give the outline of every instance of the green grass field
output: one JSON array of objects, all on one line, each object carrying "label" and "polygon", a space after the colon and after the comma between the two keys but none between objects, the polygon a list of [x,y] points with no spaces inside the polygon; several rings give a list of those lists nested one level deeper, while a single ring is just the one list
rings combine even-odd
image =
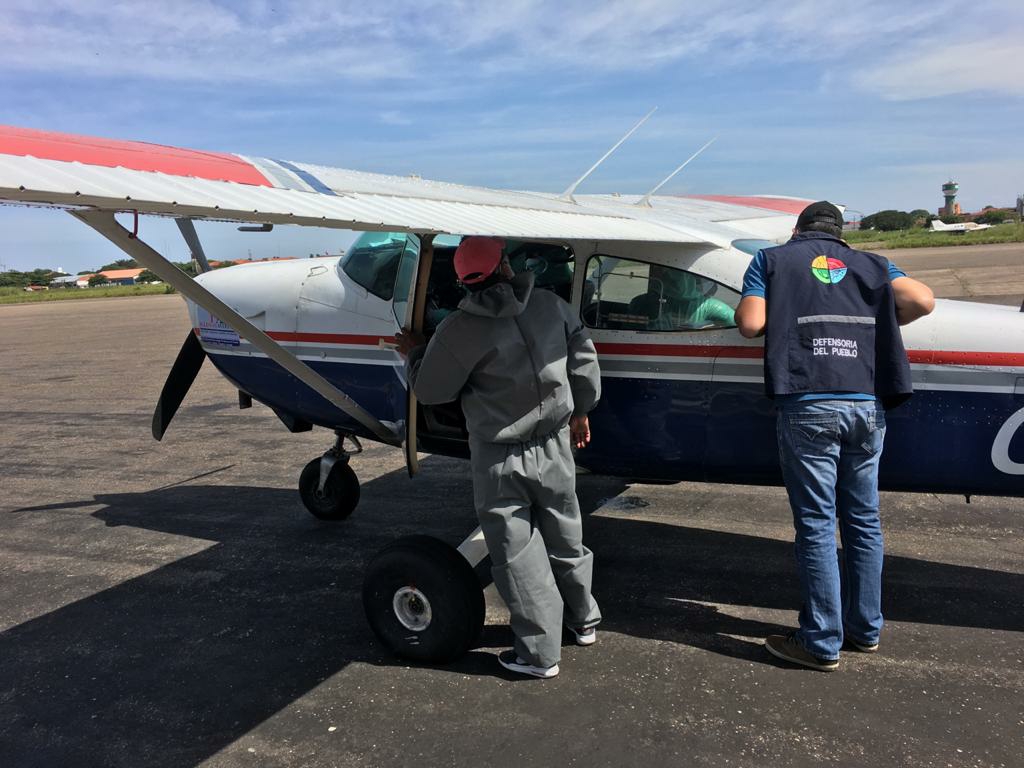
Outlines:
[{"label": "green grass field", "polygon": [[118,286],[83,288],[60,288],[36,292],[28,292],[18,287],[6,287],[0,288],[0,304],[28,303],[32,302],[108,298],[150,295],[163,295],[174,291],[168,286],[161,284],[155,285]]},{"label": "green grass field", "polygon": [[872,230],[844,232],[843,238],[852,245],[862,245],[870,242],[875,248],[909,248],[970,245],[1017,242],[1024,242],[1024,225],[1012,224],[1002,224],[980,232],[959,234],[934,232],[922,229],[904,230],[885,232]]}]

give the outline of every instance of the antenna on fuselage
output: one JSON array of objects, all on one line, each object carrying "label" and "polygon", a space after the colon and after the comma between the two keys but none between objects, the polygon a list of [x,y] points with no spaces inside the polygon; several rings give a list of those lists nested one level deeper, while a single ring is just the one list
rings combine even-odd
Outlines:
[{"label": "antenna on fuselage", "polygon": [[658,108],[654,107],[642,118],[614,145],[577,180],[566,189],[559,198],[572,202],[576,202],[573,195],[578,186],[587,178],[624,142],[644,123],[649,119]]},{"label": "antenna on fuselage", "polygon": [[650,207],[650,198],[669,181],[674,177],[693,160],[697,157],[719,137],[715,136],[706,143],[679,166],[668,176],[643,196],[636,204]]}]

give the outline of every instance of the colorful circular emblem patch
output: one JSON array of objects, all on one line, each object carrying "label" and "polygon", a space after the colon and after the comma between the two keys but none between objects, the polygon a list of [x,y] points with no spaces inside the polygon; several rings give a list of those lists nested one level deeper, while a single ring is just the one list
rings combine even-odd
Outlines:
[{"label": "colorful circular emblem patch", "polygon": [[845,276],[847,272],[847,266],[841,260],[820,255],[816,257],[811,264],[811,270],[817,279],[826,284],[835,284],[841,281]]}]

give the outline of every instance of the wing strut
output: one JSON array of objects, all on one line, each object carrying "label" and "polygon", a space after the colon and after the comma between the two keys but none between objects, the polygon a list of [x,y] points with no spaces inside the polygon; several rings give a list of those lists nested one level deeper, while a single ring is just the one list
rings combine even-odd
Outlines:
[{"label": "wing strut", "polygon": [[176,223],[191,252],[192,257],[196,262],[200,273],[210,272],[211,268],[201,243],[199,239],[192,218],[181,217],[175,219]]},{"label": "wing strut", "polygon": [[138,262],[153,272],[188,298],[208,311],[237,332],[257,349],[366,428],[384,442],[399,446],[403,439],[394,428],[378,420],[323,377],[288,351],[145,243],[134,236],[117,221],[113,212],[97,210],[72,210],[68,212],[101,234]]},{"label": "wing strut", "polygon": [[635,205],[640,205],[650,207],[650,198],[669,181],[673,178],[717,139],[717,135],[706,143],[679,166],[668,176],[643,196]]},{"label": "wing strut", "polygon": [[564,200],[572,202],[576,202],[573,194],[579,185],[595,171],[601,164],[645,122],[649,119],[658,108],[654,107],[642,118],[614,145],[578,179],[565,190],[560,197]]}]

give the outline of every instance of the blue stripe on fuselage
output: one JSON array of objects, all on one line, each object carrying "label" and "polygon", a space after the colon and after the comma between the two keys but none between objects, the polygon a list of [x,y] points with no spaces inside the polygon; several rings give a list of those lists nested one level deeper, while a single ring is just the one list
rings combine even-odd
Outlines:
[{"label": "blue stripe on fuselage", "polygon": [[[593,443],[579,457],[581,463],[593,472],[644,479],[683,480],[760,484],[782,484],[776,444],[775,410],[760,384],[654,379],[604,378],[601,403],[591,416]],[[921,389],[906,404],[886,412],[887,431],[880,473],[881,489],[1024,496],[1024,476],[1007,474],[994,468],[991,451],[997,434],[1009,418],[1024,406],[1024,397],[1019,395]],[[1019,428],[1007,448],[1010,461],[1024,463],[1024,427]]]},{"label": "blue stripe on fuselage", "polygon": [[[760,384],[664,379],[604,377],[602,400],[591,416],[592,444],[579,454],[579,463],[593,472],[638,479],[687,480],[737,483],[782,484],[776,445],[774,408]],[[1012,415],[1024,407],[1024,395],[922,389],[906,404],[886,412],[887,432],[880,479],[882,489],[1024,496],[1024,476],[999,472],[992,463],[992,445],[1000,429]],[[261,401],[311,423],[330,428],[342,427],[370,437],[347,416],[267,358],[210,354],[219,371]],[[390,421],[405,420],[406,389],[392,366],[310,361],[311,366],[378,418]],[[1022,426],[1009,442],[1008,459],[1024,464],[1024,430]]]},{"label": "blue stripe on fuselage", "polygon": [[[260,402],[318,426],[334,429],[341,428],[372,439],[376,439],[367,430],[320,395],[266,357],[231,355],[219,355],[212,353],[209,357],[221,373]],[[330,363],[319,361],[304,361],[378,419],[395,422],[404,421],[406,408],[406,389],[392,366],[351,363]]]}]

